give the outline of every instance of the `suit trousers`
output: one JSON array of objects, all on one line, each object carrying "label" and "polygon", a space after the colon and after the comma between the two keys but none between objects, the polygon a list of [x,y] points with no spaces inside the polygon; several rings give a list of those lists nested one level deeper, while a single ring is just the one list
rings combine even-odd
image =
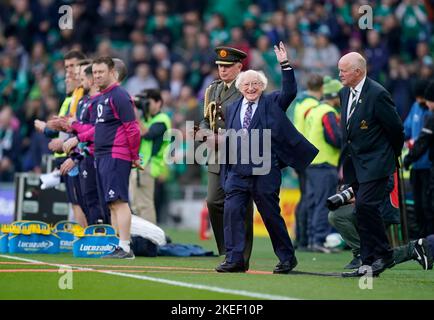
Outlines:
[{"label": "suit trousers", "polygon": [[380,179],[363,183],[353,183],[352,187],[355,193],[356,205],[356,218],[359,236],[360,236],[360,253],[363,264],[370,265],[377,259],[391,259],[393,252],[388,241],[384,223],[381,216],[380,207],[384,200],[387,194],[386,189],[389,177],[385,177]]},{"label": "suit trousers", "polygon": [[307,204],[306,183],[307,185],[306,170],[297,170],[298,179],[299,183],[299,187],[301,196],[299,201],[295,210],[296,224],[296,236],[297,244],[298,248],[303,247],[308,247],[308,238],[307,231],[308,227]]},{"label": "suit trousers", "polygon": [[434,217],[433,217],[430,203],[431,201],[429,189],[430,175],[430,169],[412,169],[410,173],[410,180],[413,188],[414,208],[413,212],[409,211],[407,216],[408,222],[408,226],[409,238],[413,240],[427,236],[433,232],[432,228],[434,223]]},{"label": "suit trousers", "polygon": [[[337,231],[341,235],[345,242],[351,249],[355,258],[360,254],[360,238],[357,230],[357,226],[356,217],[354,213],[354,206],[350,204],[351,205],[345,205],[341,207],[334,211],[329,212],[329,222]],[[396,264],[402,263],[413,259],[414,245],[412,241],[407,244],[402,246],[393,248],[393,256]]]},{"label": "suit trousers", "polygon": [[[207,204],[209,216],[219,254],[222,255],[226,254],[224,235],[224,212],[225,194],[221,184],[220,175],[212,172],[208,172],[208,185]],[[251,255],[253,243],[253,202],[250,198],[247,205],[247,212],[244,221],[244,225],[246,232],[245,237],[244,262],[248,263]]]},{"label": "suit trousers", "polygon": [[233,263],[238,263],[242,261],[245,247],[245,225],[246,209],[249,199],[252,198],[256,205],[271,239],[272,245],[275,253],[281,262],[287,261],[291,261],[294,255],[294,249],[286,227],[285,222],[280,213],[279,196],[281,181],[281,170],[277,167],[272,167],[270,173],[266,175],[250,176],[243,176],[233,171],[229,171],[225,183],[225,189],[226,195],[224,205],[224,232],[226,251],[226,261]]}]

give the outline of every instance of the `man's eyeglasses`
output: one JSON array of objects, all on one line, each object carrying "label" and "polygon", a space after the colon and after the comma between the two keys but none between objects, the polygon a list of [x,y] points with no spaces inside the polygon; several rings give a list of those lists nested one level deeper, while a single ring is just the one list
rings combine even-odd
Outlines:
[{"label": "man's eyeglasses", "polygon": [[244,88],[249,88],[251,86],[255,88],[257,88],[261,86],[262,86],[262,82],[258,81],[252,81],[254,82],[243,83],[242,86]]}]

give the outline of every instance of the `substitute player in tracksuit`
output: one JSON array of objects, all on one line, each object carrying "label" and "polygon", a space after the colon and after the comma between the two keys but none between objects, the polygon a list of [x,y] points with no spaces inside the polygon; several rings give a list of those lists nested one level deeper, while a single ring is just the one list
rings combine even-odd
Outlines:
[{"label": "substitute player in tracksuit", "polygon": [[[64,125],[64,129],[75,134],[75,137],[68,139],[64,144],[64,150],[68,152],[79,144],[81,153],[84,157],[80,160],[80,178],[82,194],[89,208],[89,212],[87,218],[89,224],[94,224],[101,221],[105,224],[110,224],[110,211],[104,199],[103,195],[98,194],[100,189],[97,186],[97,178],[95,165],[94,150],[95,123],[97,115],[96,107],[99,95],[98,88],[94,85],[92,70],[92,65],[83,67],[81,71],[81,85],[88,91],[85,96],[81,99],[77,108],[76,118],[65,119]],[[127,72],[125,64],[122,60],[115,58],[115,78],[120,83],[125,79]]]},{"label": "substitute player in tracksuit", "polygon": [[[66,115],[74,115],[77,105],[83,94],[83,89],[81,88],[77,74],[77,69],[80,62],[86,59],[84,54],[73,49],[64,56],[65,75],[66,74],[65,80],[67,96],[62,104],[58,114],[61,118]],[[65,167],[74,165],[68,159],[62,149],[64,141],[67,137],[66,133],[60,132],[60,128],[51,127],[52,120],[46,122],[37,119],[35,122],[35,127],[38,131],[42,132],[48,137],[52,139],[49,145],[50,150],[54,151],[54,156],[56,160],[56,167]],[[84,212],[87,211],[85,204],[79,196],[81,194],[78,173],[72,172],[63,176],[63,180],[65,183],[68,201],[71,203],[75,220],[84,227],[86,226],[86,220]],[[69,163],[64,163],[68,161]]]},{"label": "substitute player in tracksuit", "polygon": [[112,224],[118,229],[120,241],[119,247],[111,254],[104,258],[133,259],[134,255],[130,247],[131,211],[128,204],[129,177],[132,166],[143,169],[139,158],[140,130],[135,115],[133,102],[127,91],[118,84],[115,75],[115,63],[110,57],[100,57],[93,61],[92,69],[95,85],[100,89],[100,95],[97,104],[97,116],[95,126],[95,157],[100,193],[110,208]]},{"label": "substitute player in tracksuit", "polygon": [[79,169],[81,189],[81,194],[87,206],[86,218],[89,225],[100,223],[110,224],[110,213],[107,204],[99,199],[97,183],[94,154],[94,125],[96,118],[96,105],[98,101],[99,94],[93,82],[92,69],[92,65],[82,66],[81,75],[81,83],[85,91],[85,94],[78,104],[77,113],[77,120],[73,119],[69,120],[69,131],[73,132],[75,136],[67,140],[64,144],[64,149],[68,154],[72,148],[78,146],[75,150],[80,154],[79,161]]}]

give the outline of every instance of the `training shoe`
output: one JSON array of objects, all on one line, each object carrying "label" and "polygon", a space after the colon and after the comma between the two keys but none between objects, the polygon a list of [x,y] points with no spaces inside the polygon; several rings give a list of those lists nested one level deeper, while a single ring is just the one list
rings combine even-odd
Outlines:
[{"label": "training shoe", "polygon": [[104,259],[135,259],[135,256],[131,248],[129,252],[124,251],[121,247],[117,246],[114,251],[111,253],[102,257]]},{"label": "training shoe", "polygon": [[415,241],[413,253],[413,259],[417,261],[422,267],[425,270],[429,270],[433,268],[433,257],[427,242],[425,238],[421,238],[416,241]]}]

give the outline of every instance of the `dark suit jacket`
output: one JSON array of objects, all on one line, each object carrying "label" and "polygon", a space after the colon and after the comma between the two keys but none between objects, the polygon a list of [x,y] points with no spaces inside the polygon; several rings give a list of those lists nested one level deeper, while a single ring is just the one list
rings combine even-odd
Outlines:
[{"label": "dark suit jacket", "polygon": [[361,92],[354,112],[349,121],[349,127],[347,131],[347,108],[350,91],[349,87],[344,87],[339,93],[342,108],[341,121],[341,125],[343,132],[342,161],[343,165],[344,179],[346,183],[353,183],[357,181],[361,183],[367,182],[390,176],[395,170],[398,163],[397,158],[400,156],[404,141],[404,131],[402,122],[397,112],[393,101],[389,93],[378,83],[367,77],[364,84]]},{"label": "dark suit jacket", "polygon": [[[249,133],[251,129],[271,129],[271,151],[276,157],[280,168],[290,166],[296,169],[301,170],[308,166],[318,153],[318,151],[304,136],[299,133],[287,117],[285,112],[295,97],[297,92],[295,79],[293,70],[282,70],[282,91],[277,91],[270,94],[263,94],[258,101],[258,106],[250,124]],[[242,98],[227,107],[225,117],[227,130],[237,128],[236,121],[241,122],[237,116],[243,100]],[[240,155],[240,150],[230,150],[230,146],[228,142],[226,156],[234,152]],[[252,163],[246,164],[252,168],[259,166]],[[263,154],[262,144],[260,144],[259,153]],[[224,166],[226,175],[229,166]]]}]

